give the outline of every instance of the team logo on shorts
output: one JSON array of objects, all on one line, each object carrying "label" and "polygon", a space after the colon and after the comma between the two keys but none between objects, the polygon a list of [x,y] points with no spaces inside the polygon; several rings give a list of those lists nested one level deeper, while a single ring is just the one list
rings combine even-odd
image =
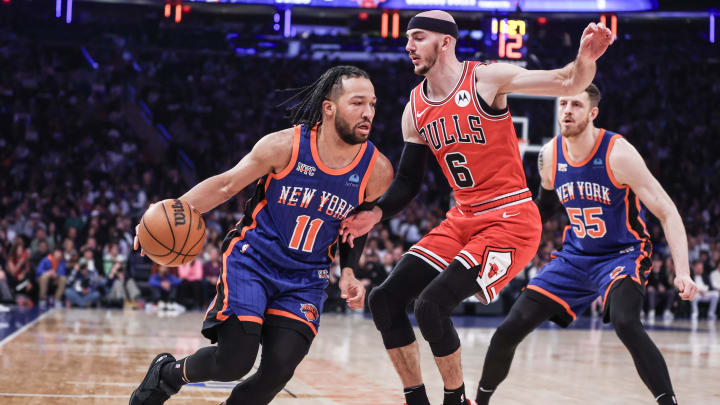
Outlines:
[{"label": "team logo on shorts", "polygon": [[470,102],[470,94],[469,92],[465,90],[461,90],[456,94],[455,98],[455,102],[459,107],[463,107],[467,106]]},{"label": "team logo on shorts", "polygon": [[615,279],[624,269],[626,267],[622,266],[618,266],[610,273],[610,277],[611,279]]},{"label": "team logo on shorts", "polygon": [[318,311],[316,307],[312,304],[308,303],[304,304],[301,304],[300,310],[302,311],[308,321],[316,321],[318,318]]},{"label": "team logo on shorts", "polygon": [[318,274],[318,277],[321,279],[329,279],[329,270],[325,269],[321,270],[317,270]]},{"label": "team logo on shorts", "polygon": [[558,171],[563,172],[567,172],[567,164],[565,163],[558,163]]}]

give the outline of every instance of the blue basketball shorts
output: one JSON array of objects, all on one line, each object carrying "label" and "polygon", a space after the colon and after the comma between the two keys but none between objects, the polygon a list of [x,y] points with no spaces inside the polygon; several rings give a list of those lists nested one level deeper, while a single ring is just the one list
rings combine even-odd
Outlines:
[{"label": "blue basketball shorts", "polygon": [[[629,278],[633,280],[643,293],[651,263],[646,253],[637,250],[628,253],[594,256],[581,255],[565,252],[556,252],[553,259],[540,269],[536,277],[532,279],[527,287],[527,291],[531,296],[539,294],[559,304],[564,310],[551,319],[559,325],[564,327],[568,325],[587,309],[598,296],[602,298],[603,309],[606,309],[609,294],[618,281],[625,278]],[[609,321],[607,317],[609,311],[605,310],[605,322]]]},{"label": "blue basketball shorts", "polygon": [[216,327],[230,317],[235,317],[239,320],[259,324],[278,324],[294,328],[311,339],[317,334],[322,307],[326,297],[325,289],[328,285],[328,269],[306,270],[280,269],[271,264],[249,244],[237,237],[231,240],[223,253],[222,264],[222,271],[217,284],[217,294],[207,310],[202,329],[203,334],[213,342],[217,340]]}]

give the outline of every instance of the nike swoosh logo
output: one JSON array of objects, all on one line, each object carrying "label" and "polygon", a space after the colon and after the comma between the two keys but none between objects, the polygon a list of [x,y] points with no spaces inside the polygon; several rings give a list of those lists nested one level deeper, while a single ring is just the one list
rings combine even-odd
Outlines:
[{"label": "nike swoosh logo", "polygon": [[517,212],[513,214],[508,214],[507,212],[503,212],[503,218],[508,218],[513,217],[519,215],[519,212]]},{"label": "nike swoosh logo", "polygon": [[416,117],[419,118],[431,107],[426,107],[422,112],[416,113]]}]

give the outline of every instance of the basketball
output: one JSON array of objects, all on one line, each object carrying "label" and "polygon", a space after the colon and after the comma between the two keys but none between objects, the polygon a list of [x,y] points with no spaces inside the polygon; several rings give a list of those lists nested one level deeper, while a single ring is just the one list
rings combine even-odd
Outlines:
[{"label": "basketball", "polygon": [[178,266],[189,262],[202,252],[206,237],[206,228],[204,220],[200,214],[186,203],[177,199],[167,199],[152,205],[143,215],[138,231],[138,237],[140,245],[147,257],[159,264],[169,266]]}]

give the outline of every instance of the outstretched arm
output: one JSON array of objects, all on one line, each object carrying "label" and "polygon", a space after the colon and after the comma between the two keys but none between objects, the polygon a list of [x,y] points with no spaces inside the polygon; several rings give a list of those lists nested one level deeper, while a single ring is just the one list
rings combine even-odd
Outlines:
[{"label": "outstretched arm", "polygon": [[[201,213],[209,211],[228,200],[252,182],[269,173],[281,170],[289,163],[292,153],[294,129],[291,128],[267,135],[259,140],[248,154],[240,160],[238,164],[226,172],[208,178],[199,183],[179,198]],[[138,225],[135,229],[135,236],[133,246],[134,251],[139,248]]]},{"label": "outstretched arm", "polygon": [[681,217],[674,203],[646,166],[642,157],[632,145],[622,138],[616,141],[610,155],[610,168],[617,182],[629,186],[647,207],[660,221],[675,264],[675,285],[679,292],[682,299],[692,300],[697,292],[697,288],[691,278],[689,267],[687,237]]},{"label": "outstretched arm", "polygon": [[574,61],[562,68],[551,70],[528,70],[512,64],[499,63],[478,66],[477,85],[479,94],[487,101],[493,101],[496,96],[511,93],[520,93],[550,96],[568,96],[580,93],[592,82],[596,72],[596,61],[613,41],[612,32],[602,24],[590,23],[583,32],[577,57]]},{"label": "outstretched arm", "polygon": [[209,211],[228,200],[251,183],[270,172],[282,170],[289,163],[292,151],[294,129],[288,129],[267,135],[259,140],[252,149],[236,166],[225,172],[206,179],[199,183],[179,198],[202,213]]}]

